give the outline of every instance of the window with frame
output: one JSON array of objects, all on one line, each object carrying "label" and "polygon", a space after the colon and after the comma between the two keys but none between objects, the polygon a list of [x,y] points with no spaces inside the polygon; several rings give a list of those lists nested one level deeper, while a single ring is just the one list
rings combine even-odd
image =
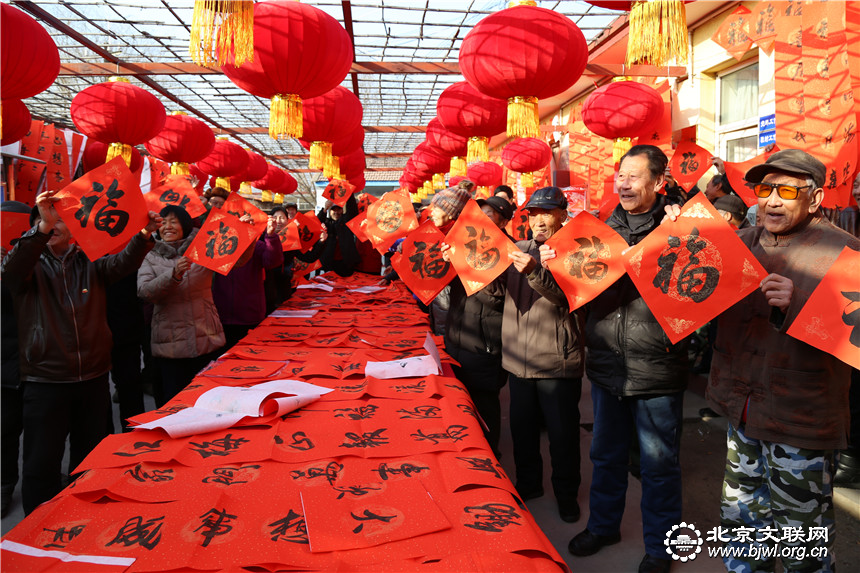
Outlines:
[{"label": "window with frame", "polygon": [[717,134],[720,157],[729,162],[741,162],[758,155],[759,78],[759,64],[756,62],[731,69],[719,75],[717,84],[718,102],[718,111]]}]

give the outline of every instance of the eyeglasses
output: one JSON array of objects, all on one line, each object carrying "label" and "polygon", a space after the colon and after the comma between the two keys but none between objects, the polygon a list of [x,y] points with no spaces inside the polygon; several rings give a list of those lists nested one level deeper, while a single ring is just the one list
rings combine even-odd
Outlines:
[{"label": "eyeglasses", "polygon": [[813,187],[811,186],[813,185],[795,186],[784,184],[760,183],[753,186],[753,190],[756,196],[762,198],[769,198],[775,188],[780,198],[786,200],[793,200],[797,198],[800,190]]}]

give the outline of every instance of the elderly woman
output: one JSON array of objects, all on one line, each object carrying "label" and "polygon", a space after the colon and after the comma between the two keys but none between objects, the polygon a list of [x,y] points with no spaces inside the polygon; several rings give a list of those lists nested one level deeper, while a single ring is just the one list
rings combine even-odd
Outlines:
[{"label": "elderly woman", "polygon": [[181,391],[205,365],[217,357],[218,351],[225,343],[224,333],[212,296],[212,281],[213,271],[193,263],[183,255],[199,229],[193,228],[192,219],[183,208],[171,205],[164,208],[160,213],[163,219],[155,246],[144,260],[138,274],[138,296],[154,305],[151,341],[152,353],[158,362],[162,376],[162,395],[156,401],[159,407]]}]

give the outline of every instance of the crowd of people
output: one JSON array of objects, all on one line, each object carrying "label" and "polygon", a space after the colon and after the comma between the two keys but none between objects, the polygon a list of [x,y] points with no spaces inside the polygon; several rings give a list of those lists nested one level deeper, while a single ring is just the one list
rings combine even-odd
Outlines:
[{"label": "crowd of people", "polygon": [[[295,204],[272,208],[265,228],[227,275],[219,275],[184,256],[202,223],[176,205],[149,214],[149,224],[120,252],[91,262],[76,245],[54,207],[55,193],[43,192],[32,209],[8,200],[2,210],[30,212],[31,227],[3,257],[3,369],[2,486],[4,515],[17,481],[18,438],[23,430],[22,498],[26,514],[63,488],[61,463],[67,435],[70,441],[70,470],[112,429],[109,378],[113,379],[123,420],[143,411],[142,386],[150,380],[156,405],[164,405],[206,365],[247,334],[290,295],[293,261],[320,261],[322,269],[346,276],[358,271],[383,276],[383,283],[398,277],[382,270],[381,256],[346,226],[360,211],[354,195],[343,207],[329,202],[318,212],[322,235],[308,252],[283,251],[279,235],[298,212]],[[584,557],[620,541],[632,451],[636,454],[642,485],[642,530],[646,553],[639,564],[639,572],[669,571],[665,533],[682,521],[681,431],[683,399],[691,370],[689,338],[673,344],[629,277],[623,276],[586,305],[574,311],[546,264],[558,254],[545,243],[565,225],[569,208],[563,190],[551,186],[535,190],[522,207],[528,214],[529,238],[517,242],[506,272],[471,296],[455,278],[426,309],[484,423],[486,440],[498,457],[502,425],[500,390],[508,383],[516,490],[523,502],[545,495],[540,439],[545,428],[549,443],[552,492],[563,522],[580,521],[580,398],[584,376],[591,385],[594,424],[589,453],[593,468],[586,526],[569,541],[569,552]],[[782,559],[786,571],[833,570],[833,472],[838,482],[860,482],[860,448],[857,371],[830,355],[786,335],[786,330],[844,246],[859,250],[857,205],[837,212],[821,209],[826,167],[806,152],[790,149],[777,152],[745,175],[759,201],[752,219],[730,185],[721,162],[703,192],[769,273],[758,289],[702,330],[709,349],[697,364],[710,372],[707,395],[714,414],[726,418],[728,448],[719,522],[726,528],[826,528],[830,534],[809,542],[829,551]],[[636,145],[620,159],[614,179],[619,203],[605,222],[631,246],[639,243],[692,196],[671,179],[666,155],[656,146]],[[467,180],[434,194],[424,214],[446,235],[474,194],[474,185]],[[517,206],[512,189],[502,186],[477,205],[503,233]],[[732,556],[725,561],[730,571],[773,570],[773,562]],[[216,187],[205,194],[209,209],[221,209],[230,194]],[[860,206],[860,177],[854,182],[854,198]]]}]

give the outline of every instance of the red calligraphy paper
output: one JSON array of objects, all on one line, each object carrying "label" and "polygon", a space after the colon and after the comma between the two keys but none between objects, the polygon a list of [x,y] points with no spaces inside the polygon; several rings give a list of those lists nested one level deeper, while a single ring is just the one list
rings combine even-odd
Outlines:
[{"label": "red calligraphy paper", "polygon": [[671,148],[672,132],[672,116],[671,91],[669,81],[663,81],[652,86],[661,96],[663,100],[663,110],[660,121],[647,133],[639,133],[638,138],[638,144],[648,144],[658,146],[666,152]]},{"label": "red calligraphy paper", "polygon": [[480,290],[497,278],[510,264],[509,254],[518,250],[516,246],[482,211],[474,200],[470,199],[444,240],[450,247],[449,253],[451,262],[464,286],[467,296]]},{"label": "red calligraphy paper", "polygon": [[724,162],[725,174],[728,179],[732,189],[744,202],[748,208],[757,203],[758,199],[752,190],[753,183],[747,182],[745,178],[747,171],[756,165],[763,164],[769,155],[765,153],[743,162],[736,163],[728,162]]},{"label": "red calligraphy paper", "polygon": [[260,359],[250,360],[232,359],[222,359],[217,362],[211,367],[204,371],[205,375],[215,377],[248,378],[266,378],[274,376],[285,366],[286,362],[267,362]]},{"label": "red calligraphy paper", "polygon": [[684,205],[676,221],[667,220],[624,255],[627,271],[646,303],[673,343],[676,343],[759,287],[767,272],[705,197],[700,193]]},{"label": "red calligraphy paper", "polygon": [[752,8],[749,17],[749,26],[748,35],[750,39],[767,53],[771,53],[776,35],[776,27],[775,20],[781,6],[785,2],[765,1],[761,1],[756,3]]},{"label": "red calligraphy paper", "polygon": [[[46,171],[46,164],[24,160],[20,160],[17,165],[16,186],[15,184],[16,199],[29,205],[35,205],[35,198],[39,190],[43,175]],[[46,161],[49,152],[47,143],[43,143],[43,132],[47,130],[42,120],[32,120],[30,130],[21,141],[20,154],[27,157],[34,158]],[[48,128],[53,128],[49,124]]]},{"label": "red calligraphy paper", "polygon": [[185,175],[167,175],[159,186],[144,195],[149,210],[159,213],[166,205],[174,205],[184,208],[193,219],[206,212],[206,208]]},{"label": "red calligraphy paper", "polygon": [[366,217],[362,216],[358,216],[350,219],[347,223],[347,227],[351,230],[358,240],[364,242],[369,240],[366,234],[365,230],[367,222]]},{"label": "red calligraphy paper", "polygon": [[293,268],[293,277],[291,283],[294,288],[303,282],[307,282],[307,276],[311,273],[321,268],[321,264],[319,260],[308,263],[295,258]]},{"label": "red calligraphy paper", "polygon": [[306,213],[297,213],[295,218],[290,223],[296,227],[300,245],[300,249],[302,253],[308,252],[320,238],[322,230],[322,224],[313,212],[310,211]]},{"label": "red calligraphy paper", "polygon": [[187,249],[185,254],[191,261],[225,276],[232,268],[239,258],[258,236],[260,232],[253,226],[242,222],[236,217],[222,210],[212,210],[206,221]]},{"label": "red calligraphy paper", "polygon": [[855,368],[860,369],[860,289],[857,278],[860,274],[860,253],[845,246],[842,252],[813,292],[787,331],[789,335],[836,357]]},{"label": "red calligraphy paper", "polygon": [[740,61],[745,53],[751,48],[752,42],[748,34],[750,26],[750,10],[742,5],[736,8],[732,13],[728,15],[712,37],[712,40],[722,47],[737,60]]},{"label": "red calligraphy paper", "polygon": [[349,197],[355,192],[355,186],[344,180],[336,179],[332,179],[325,188],[323,192],[323,197],[344,208]]},{"label": "red calligraphy paper", "polygon": [[92,170],[66,187],[55,196],[61,200],[56,205],[56,209],[76,241],[90,259],[94,260],[123,246],[149,222],[148,211],[139,187],[122,158],[118,157]]},{"label": "red calligraphy paper", "polygon": [[712,164],[711,153],[694,143],[687,141],[682,141],[677,147],[670,162],[671,173],[681,187],[688,191],[693,187],[706,172]]},{"label": "red calligraphy paper", "polygon": [[368,206],[366,220],[365,233],[379,253],[386,251],[397,239],[404,237],[411,231],[418,227],[418,222],[408,192],[401,190],[395,190],[384,194],[380,199]]},{"label": "red calligraphy paper", "polygon": [[432,221],[427,221],[406,236],[401,246],[401,252],[392,257],[392,265],[401,279],[424,304],[428,305],[455,276],[456,272],[449,262],[445,261],[442,257],[440,246],[445,238]]},{"label": "red calligraphy paper", "polygon": [[548,262],[548,267],[568,299],[570,310],[574,310],[593,299],[626,273],[621,253],[629,247],[622,237],[608,226],[583,210],[545,243],[556,251],[556,257]]},{"label": "red calligraphy paper", "polygon": [[2,247],[8,250],[12,249],[11,241],[19,238],[25,232],[31,228],[29,221],[29,213],[4,212],[2,216],[2,229],[0,237],[0,241],[2,241]]},{"label": "red calligraphy paper", "polygon": [[268,215],[249,201],[242,197],[236,192],[231,192],[221,209],[226,212],[240,219],[244,215],[249,215],[252,219],[254,228],[258,235],[265,231],[268,220]]},{"label": "red calligraphy paper", "polygon": [[50,190],[60,190],[64,187],[71,181],[69,163],[69,152],[66,141],[65,131],[54,126],[49,126],[45,129],[49,134],[53,131],[52,140],[52,148],[48,158],[47,169],[47,188]]},{"label": "red calligraphy paper", "polygon": [[520,206],[515,212],[512,218],[505,229],[515,242],[529,239],[528,238],[528,233],[530,229],[528,221],[528,212]]}]

